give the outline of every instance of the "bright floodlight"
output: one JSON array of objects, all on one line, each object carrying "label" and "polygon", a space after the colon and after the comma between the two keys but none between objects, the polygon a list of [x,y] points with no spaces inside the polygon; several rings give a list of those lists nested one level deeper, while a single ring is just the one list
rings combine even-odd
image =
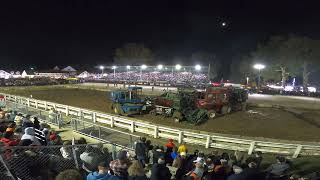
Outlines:
[{"label": "bright floodlight", "polygon": [[143,64],[142,66],[141,64],[141,69],[146,69],[147,67],[147,66]]},{"label": "bright floodlight", "polygon": [[195,69],[199,71],[200,69],[201,71],[201,66],[200,65],[196,65],[195,68]]},{"label": "bright floodlight", "polygon": [[116,69],[118,67],[116,66],[112,66],[112,69]]},{"label": "bright floodlight", "polygon": [[253,67],[256,69],[260,70],[265,68],[265,65],[261,64],[255,64]]},{"label": "bright floodlight", "polygon": [[157,69],[160,70],[163,68],[163,64],[162,66],[161,64],[157,66]]},{"label": "bright floodlight", "polygon": [[175,67],[176,70],[180,70],[181,69],[181,65],[179,64],[178,63]]},{"label": "bright floodlight", "polygon": [[125,67],[129,70],[131,67],[132,66],[128,65]]},{"label": "bright floodlight", "polygon": [[98,67],[102,70],[104,69],[104,66],[102,66]]}]

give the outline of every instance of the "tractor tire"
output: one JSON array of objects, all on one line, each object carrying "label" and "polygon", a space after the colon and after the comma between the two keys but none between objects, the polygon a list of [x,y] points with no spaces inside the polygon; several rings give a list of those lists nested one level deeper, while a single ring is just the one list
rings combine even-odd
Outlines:
[{"label": "tractor tire", "polygon": [[248,103],[244,102],[242,103],[241,104],[241,111],[246,111],[247,109],[247,104]]},{"label": "tractor tire", "polygon": [[216,112],[213,110],[209,110],[207,113],[208,118],[210,119],[214,119],[216,116]]},{"label": "tractor tire", "polygon": [[224,114],[228,114],[232,111],[231,110],[230,106],[226,105],[224,105],[221,109],[221,114],[226,115]]}]

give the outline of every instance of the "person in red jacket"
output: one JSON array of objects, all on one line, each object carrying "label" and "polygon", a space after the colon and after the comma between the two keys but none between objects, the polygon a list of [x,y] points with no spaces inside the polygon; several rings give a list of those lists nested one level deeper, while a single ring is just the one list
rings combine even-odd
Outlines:
[{"label": "person in red jacket", "polygon": [[168,142],[165,146],[168,148],[173,149],[174,146],[175,148],[175,144],[173,143],[173,139],[170,138]]},{"label": "person in red jacket", "polygon": [[17,146],[19,142],[13,138],[13,134],[15,134],[11,131],[8,131],[4,133],[3,136],[0,141],[3,142],[5,146]]}]

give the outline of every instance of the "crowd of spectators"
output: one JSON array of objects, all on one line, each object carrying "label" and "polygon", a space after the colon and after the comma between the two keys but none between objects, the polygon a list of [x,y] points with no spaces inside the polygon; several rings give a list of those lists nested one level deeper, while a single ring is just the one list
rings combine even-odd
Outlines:
[{"label": "crowd of spectators", "polygon": [[[143,137],[136,141],[134,147],[134,152],[130,152],[126,150],[120,150],[116,156],[112,156],[108,149],[101,144],[91,145],[86,143],[86,139],[81,138],[74,143],[78,146],[72,146],[71,141],[62,139],[50,126],[44,123],[40,123],[37,118],[29,115],[25,115],[12,111],[0,111],[1,117],[3,117],[0,122],[0,138],[2,153],[2,157],[7,163],[14,176],[23,179],[34,179],[79,180],[85,179],[90,180],[168,180],[172,179],[183,180],[274,180],[294,179],[299,180],[306,179],[296,174],[291,174],[292,163],[283,156],[276,156],[277,163],[271,165],[267,168],[262,168],[263,158],[261,152],[256,152],[251,156],[244,158],[243,154],[239,152],[231,153],[233,154],[225,153],[220,154],[216,152],[210,154],[206,154],[201,151],[195,150],[191,152],[185,143],[176,145],[174,140],[170,139],[162,146],[152,144],[151,141]],[[319,174],[314,174],[314,179],[319,178]]]},{"label": "crowd of spectators", "polygon": [[39,78],[33,77],[35,78],[14,78],[4,79],[0,79],[0,86],[33,86],[50,85],[54,85],[65,84],[69,83],[69,81],[65,79],[61,79],[47,78],[43,77]]},{"label": "crowd of spectators", "polygon": [[104,77],[108,81],[113,81],[111,82],[117,81],[121,82],[122,81],[134,81],[155,82],[166,82],[172,84],[181,83],[181,84],[185,83],[189,84],[200,83],[206,83],[207,81],[207,77],[206,75],[201,73],[181,72],[176,72],[172,73],[168,72],[142,72],[144,73],[136,72],[120,72],[115,74],[111,73]]}]

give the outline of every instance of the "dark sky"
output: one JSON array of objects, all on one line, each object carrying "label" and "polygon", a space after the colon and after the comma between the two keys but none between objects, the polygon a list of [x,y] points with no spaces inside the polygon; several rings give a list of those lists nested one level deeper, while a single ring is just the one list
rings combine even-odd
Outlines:
[{"label": "dark sky", "polygon": [[[210,0],[206,1],[198,0],[112,0],[98,1],[93,0],[83,1],[79,0],[69,1],[48,0],[34,1],[1,1],[0,8],[0,56],[2,66],[11,66],[16,67],[30,65],[35,65],[41,68],[47,68],[56,64],[61,65],[87,65],[105,63],[111,63],[115,48],[120,47],[127,42],[135,42],[142,43],[151,48],[156,55],[157,61],[170,62],[174,56],[189,57],[195,51],[208,51],[216,54],[218,59],[224,62],[224,73],[227,73],[228,65],[234,55],[247,53],[256,47],[257,43],[266,39],[271,35],[294,33],[309,36],[313,38],[318,38],[320,34],[320,13],[318,4],[311,1],[293,1],[279,0],[275,1],[223,0],[218,1]],[[227,22],[228,28],[220,27],[223,21]]]}]

